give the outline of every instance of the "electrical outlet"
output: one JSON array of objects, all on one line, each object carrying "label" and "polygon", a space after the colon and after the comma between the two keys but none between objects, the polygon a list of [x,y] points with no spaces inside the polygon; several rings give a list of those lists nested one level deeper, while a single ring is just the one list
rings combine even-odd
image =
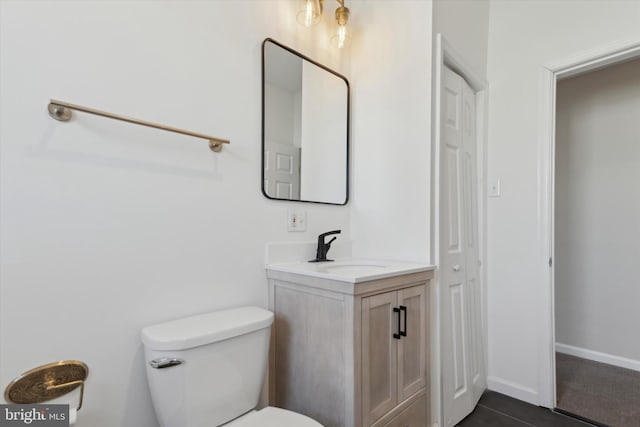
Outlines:
[{"label": "electrical outlet", "polygon": [[307,222],[305,210],[289,209],[287,211],[287,228],[289,232],[299,232],[306,231],[306,222]]},{"label": "electrical outlet", "polygon": [[492,179],[494,180],[489,180],[488,185],[488,197],[500,197],[501,195],[501,183],[499,179]]}]

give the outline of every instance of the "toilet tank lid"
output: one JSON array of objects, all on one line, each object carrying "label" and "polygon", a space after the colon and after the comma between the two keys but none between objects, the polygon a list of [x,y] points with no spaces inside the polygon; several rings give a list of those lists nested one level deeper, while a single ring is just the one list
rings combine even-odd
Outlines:
[{"label": "toilet tank lid", "polygon": [[181,350],[213,343],[268,327],[272,324],[274,316],[272,312],[258,307],[242,307],[203,314],[171,321],[147,327],[142,330],[142,341],[147,348],[154,350]]}]

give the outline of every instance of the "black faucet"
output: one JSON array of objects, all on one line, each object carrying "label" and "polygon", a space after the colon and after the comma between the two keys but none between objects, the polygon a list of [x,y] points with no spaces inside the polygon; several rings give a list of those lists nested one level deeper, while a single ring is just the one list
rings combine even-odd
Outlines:
[{"label": "black faucet", "polygon": [[311,262],[322,262],[333,261],[326,258],[328,252],[331,246],[331,243],[337,238],[334,237],[326,243],[324,240],[326,236],[336,234],[340,234],[342,230],[335,230],[326,232],[319,235],[318,238],[316,258],[313,260],[308,261]]}]

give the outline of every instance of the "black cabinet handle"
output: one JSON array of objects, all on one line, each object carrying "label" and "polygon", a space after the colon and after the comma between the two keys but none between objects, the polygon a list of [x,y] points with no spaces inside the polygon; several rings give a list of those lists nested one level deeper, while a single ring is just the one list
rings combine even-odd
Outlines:
[{"label": "black cabinet handle", "polygon": [[398,314],[397,319],[397,333],[393,333],[393,338],[398,339],[402,338],[401,337],[401,333],[400,316],[400,310],[398,307],[394,307],[393,310],[393,312]]},{"label": "black cabinet handle", "polygon": [[400,311],[404,312],[404,330],[399,330],[399,334],[402,336],[407,336],[407,307],[405,306],[400,306],[399,309]]}]

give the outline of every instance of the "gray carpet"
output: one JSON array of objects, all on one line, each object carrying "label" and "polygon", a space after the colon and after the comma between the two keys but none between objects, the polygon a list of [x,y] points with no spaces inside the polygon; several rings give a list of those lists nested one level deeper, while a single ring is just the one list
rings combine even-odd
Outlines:
[{"label": "gray carpet", "polygon": [[559,353],[556,353],[556,363],[558,408],[597,422],[613,427],[640,427],[640,372],[591,361]]}]

